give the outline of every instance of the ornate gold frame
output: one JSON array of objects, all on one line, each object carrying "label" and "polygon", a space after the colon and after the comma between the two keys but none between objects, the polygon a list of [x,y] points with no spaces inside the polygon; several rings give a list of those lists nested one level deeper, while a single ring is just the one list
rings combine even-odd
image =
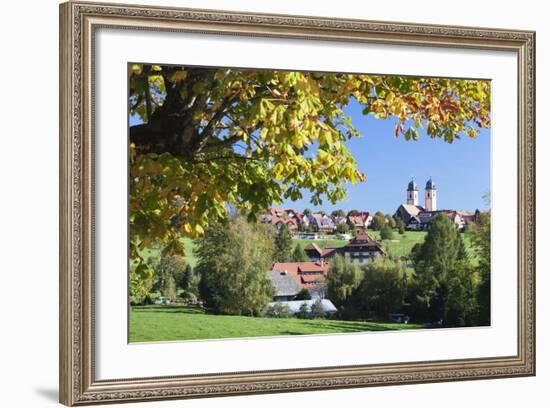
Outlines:
[{"label": "ornate gold frame", "polygon": [[[60,5],[60,402],[68,405],[293,391],[522,376],[535,375],[535,32],[323,18],[126,5],[69,2]],[[519,206],[518,249],[518,347],[516,355],[490,358],[299,369],[240,373],[148,378],[118,379],[98,381],[94,375],[94,254],[93,241],[94,153],[93,50],[95,29],[106,26],[124,29],[179,31],[256,36],[421,45],[514,51],[518,60],[518,202]]]}]

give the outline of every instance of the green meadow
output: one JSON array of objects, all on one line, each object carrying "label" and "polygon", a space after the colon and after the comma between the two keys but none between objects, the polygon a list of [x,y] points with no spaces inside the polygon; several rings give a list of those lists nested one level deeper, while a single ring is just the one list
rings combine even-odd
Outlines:
[{"label": "green meadow", "polygon": [[271,318],[206,314],[204,310],[198,307],[184,306],[137,306],[130,309],[130,321],[129,342],[140,342],[233,338],[296,335],[327,334],[347,333],[390,330],[417,329],[423,326],[412,324],[400,324],[388,322],[354,321],[345,321],[325,319]]}]

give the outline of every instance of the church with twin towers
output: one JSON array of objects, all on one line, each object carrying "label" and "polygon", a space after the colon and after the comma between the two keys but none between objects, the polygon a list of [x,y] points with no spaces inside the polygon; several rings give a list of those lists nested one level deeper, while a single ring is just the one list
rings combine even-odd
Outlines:
[{"label": "church with twin towers", "polygon": [[424,191],[424,201],[423,205],[419,205],[419,190],[417,185],[413,178],[408,184],[406,192],[406,203],[400,205],[395,212],[394,217],[401,218],[404,222],[406,230],[430,230],[432,219],[438,214],[444,214],[460,229],[470,222],[474,219],[475,213],[466,211],[450,210],[442,210],[437,208],[437,188],[431,177],[430,177],[426,183]]},{"label": "church with twin towers", "polygon": [[[424,211],[437,211],[437,191],[436,186],[431,177],[430,177],[426,184],[425,188],[424,201]],[[406,200],[407,205],[419,206],[419,194],[418,187],[416,183],[413,178],[408,184]]]}]

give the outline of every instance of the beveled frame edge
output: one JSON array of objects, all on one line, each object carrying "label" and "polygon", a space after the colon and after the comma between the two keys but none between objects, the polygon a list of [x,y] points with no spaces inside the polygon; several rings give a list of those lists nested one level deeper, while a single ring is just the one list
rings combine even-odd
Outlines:
[{"label": "beveled frame edge", "polygon": [[[535,375],[535,32],[526,31],[323,18],[115,4],[69,2],[60,5],[60,323],[60,378],[60,402],[67,405],[249,394],[448,381],[525,376]],[[503,50],[516,51],[518,58],[518,348],[517,355],[490,358],[336,367],[152,378],[117,379],[100,381],[94,380],[93,263],[93,130],[92,126],[93,102],[93,37],[95,27],[107,27],[193,32],[239,35],[369,42]]]}]

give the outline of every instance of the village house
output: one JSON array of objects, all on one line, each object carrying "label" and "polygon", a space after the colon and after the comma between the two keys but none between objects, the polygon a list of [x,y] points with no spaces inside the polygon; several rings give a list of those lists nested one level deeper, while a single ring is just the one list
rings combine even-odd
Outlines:
[{"label": "village house", "polygon": [[282,225],[286,225],[292,233],[297,233],[302,222],[303,216],[297,211],[293,209],[273,208],[266,213],[260,215],[260,221],[264,223],[268,223],[274,226],[278,231]]},{"label": "village house", "polygon": [[317,262],[328,262],[331,258],[337,254],[339,254],[355,262],[362,264],[368,262],[368,260],[376,256],[384,255],[385,253],[380,243],[373,238],[367,233],[363,231],[356,235],[356,237],[351,239],[345,246],[337,248],[331,248],[329,247],[322,249],[314,243],[308,244],[304,249],[304,251],[311,260]]},{"label": "village house", "polygon": [[288,301],[293,300],[302,288],[301,284],[297,280],[296,278],[291,275],[285,270],[278,270],[274,269],[268,272],[268,276],[273,286],[274,290],[273,301]]},{"label": "village house", "polygon": [[334,255],[337,248],[331,248],[329,247],[321,249],[316,243],[310,243],[304,247],[304,251],[311,261],[319,261],[328,259]]},{"label": "village house", "polygon": [[325,214],[317,213],[313,213],[308,216],[309,220],[309,224],[315,232],[326,233],[332,233],[337,228],[332,218]]},{"label": "village house", "polygon": [[381,244],[365,232],[360,233],[354,238],[345,246],[337,249],[338,253],[342,254],[345,258],[357,263],[362,264],[366,263],[373,258],[381,255],[385,255],[385,252],[382,247]]},{"label": "village house", "polygon": [[369,227],[372,221],[373,217],[367,212],[356,212],[352,213],[350,212],[347,216],[347,223],[353,228],[357,231],[362,231]]},{"label": "village house", "polygon": [[[272,271],[278,271],[280,277],[282,273],[292,277],[300,286],[300,289],[306,289],[313,298],[324,298],[324,291],[325,283],[329,273],[330,268],[329,264],[321,260],[318,262],[309,261],[303,262],[287,262],[283,263],[277,262],[272,267]],[[272,280],[275,286],[278,282],[278,280]],[[280,290],[276,287],[275,289],[276,293]],[[282,288],[280,292],[285,292]]]}]

